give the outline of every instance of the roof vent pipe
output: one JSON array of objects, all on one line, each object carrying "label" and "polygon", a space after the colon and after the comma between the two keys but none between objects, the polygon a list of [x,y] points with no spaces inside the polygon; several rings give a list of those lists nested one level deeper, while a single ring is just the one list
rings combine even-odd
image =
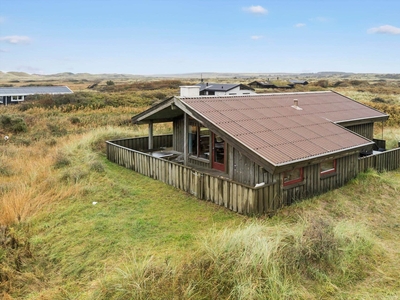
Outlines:
[{"label": "roof vent pipe", "polygon": [[294,99],[294,105],[292,106],[291,107],[297,110],[304,110],[302,108],[298,106],[298,99]]}]

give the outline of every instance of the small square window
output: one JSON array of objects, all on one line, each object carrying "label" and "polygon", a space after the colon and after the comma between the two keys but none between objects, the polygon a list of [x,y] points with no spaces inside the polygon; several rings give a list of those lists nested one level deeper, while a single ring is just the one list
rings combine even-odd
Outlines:
[{"label": "small square window", "polygon": [[327,160],[329,161],[322,162],[320,165],[320,174],[322,175],[335,173],[336,171],[336,160]]},{"label": "small square window", "polygon": [[287,171],[283,173],[283,185],[286,186],[301,182],[302,182],[304,178],[303,173],[303,168],[297,168],[290,171]]}]

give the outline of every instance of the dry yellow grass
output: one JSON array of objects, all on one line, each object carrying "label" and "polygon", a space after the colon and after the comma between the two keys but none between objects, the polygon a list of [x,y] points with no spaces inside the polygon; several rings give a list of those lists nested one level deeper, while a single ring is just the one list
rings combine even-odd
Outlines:
[{"label": "dry yellow grass", "polygon": [[55,201],[60,201],[77,193],[79,189],[77,186],[67,186],[60,184],[56,179],[53,167],[56,148],[43,147],[43,143],[38,143],[28,148],[22,147],[17,147],[11,144],[2,146],[2,153],[0,157],[0,162],[3,162],[3,167],[9,169],[7,175],[1,177],[2,181],[2,188],[0,191],[0,225],[9,225],[18,222],[25,221],[32,216],[46,205]]}]

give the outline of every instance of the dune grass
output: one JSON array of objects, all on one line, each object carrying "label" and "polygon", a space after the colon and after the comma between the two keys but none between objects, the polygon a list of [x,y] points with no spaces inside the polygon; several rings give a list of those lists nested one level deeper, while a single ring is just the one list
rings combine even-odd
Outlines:
[{"label": "dune grass", "polygon": [[[40,185],[31,184],[31,188],[49,200],[32,215],[25,214],[10,228],[7,236],[15,239],[14,251],[2,252],[1,274],[2,280],[1,289],[12,297],[30,299],[266,299],[376,298],[387,299],[398,297],[400,272],[396,266],[400,263],[398,230],[400,174],[396,172],[379,174],[373,171],[362,174],[345,187],[283,209],[273,218],[251,218],[239,215],[193,197],[177,189],[108,162],[98,149],[99,141],[121,134],[120,129],[104,128],[81,135],[71,136],[49,153],[37,153],[45,160],[36,162],[49,172],[54,181],[46,189],[57,186],[74,192],[57,196],[45,194]],[[36,173],[27,177],[34,181],[44,179],[39,167]],[[63,164],[57,153],[63,153],[68,162]],[[6,200],[9,192],[4,192],[2,200]],[[22,174],[14,167],[15,174]]]},{"label": "dune grass", "polygon": [[[24,120],[28,131],[9,132],[9,142],[0,141],[0,295],[6,299],[395,299],[400,298],[400,246],[399,203],[400,171],[385,173],[368,172],[361,174],[344,187],[282,209],[272,218],[253,218],[239,215],[210,203],[202,201],[174,188],[111,163],[104,158],[105,140],[136,136],[147,134],[147,127],[129,125],[129,117],[145,108],[124,106],[86,107],[75,109],[33,107],[23,111],[16,107],[0,108],[2,114],[13,120]],[[397,126],[384,128],[384,138],[388,138],[394,147],[399,134]],[[155,127],[157,133],[171,133],[171,126],[167,124]],[[382,104],[393,106],[398,96],[394,95],[383,99],[391,101]]]}]

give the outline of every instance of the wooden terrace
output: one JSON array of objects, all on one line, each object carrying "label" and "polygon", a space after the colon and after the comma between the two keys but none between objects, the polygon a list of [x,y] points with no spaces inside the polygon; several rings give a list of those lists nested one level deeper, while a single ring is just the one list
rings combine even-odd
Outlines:
[{"label": "wooden terrace", "polygon": [[[256,215],[271,214],[280,208],[307,197],[302,190],[291,189],[290,193],[295,196],[283,195],[278,182],[274,182],[257,186],[250,186],[233,181],[226,177],[221,173],[206,169],[189,167],[182,164],[181,153],[171,150],[173,143],[173,134],[153,136],[151,143],[152,148],[149,150],[149,137],[130,138],[111,141],[107,141],[107,158],[111,161],[141,174],[163,182],[193,195],[200,199],[212,202],[241,214]],[[359,158],[356,173],[364,172],[371,167],[379,171],[390,171],[400,167],[400,148],[394,149]]]}]

